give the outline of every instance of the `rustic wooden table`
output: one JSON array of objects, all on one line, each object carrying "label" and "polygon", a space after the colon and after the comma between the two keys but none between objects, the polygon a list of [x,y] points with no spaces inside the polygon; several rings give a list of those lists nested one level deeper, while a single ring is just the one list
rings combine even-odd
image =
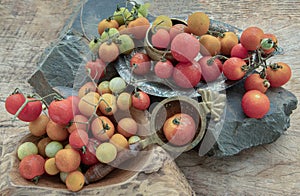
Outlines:
[{"label": "rustic wooden table", "polygon": [[[190,185],[197,195],[300,195],[300,137],[299,120],[300,115],[298,107],[291,116],[291,125],[286,134],[282,136],[274,143],[253,148],[244,151],[236,156],[223,158],[205,157],[198,157],[196,152],[186,153],[177,158],[176,163],[184,174]],[[0,84],[1,88],[0,97],[0,143],[1,161],[0,173],[5,173],[10,164],[3,164],[8,157],[3,152],[5,146],[20,139],[25,133],[27,129],[27,124],[18,121],[11,123],[11,116],[6,113],[4,106],[5,99],[17,86],[30,94],[33,90],[26,81],[36,69],[36,63],[46,47],[59,36],[63,26],[80,0],[26,0],[22,1],[6,0],[0,0],[0,7],[0,42],[1,46],[0,51]],[[231,1],[217,0],[213,1],[203,0],[173,0],[165,1],[153,0],[153,5],[161,5],[156,9],[152,9],[153,13],[168,13],[172,14],[180,12],[186,14],[190,11],[203,10],[213,19],[225,22],[243,29],[252,25],[258,26],[267,32],[274,33],[278,37],[280,46],[285,49],[285,54],[274,58],[274,62],[280,60],[290,64],[293,71],[292,79],[284,87],[300,98],[300,73],[299,64],[300,40],[299,36],[300,22],[300,2],[296,0],[272,0],[261,1],[257,0]],[[5,184],[0,180],[0,189],[5,188]]]}]

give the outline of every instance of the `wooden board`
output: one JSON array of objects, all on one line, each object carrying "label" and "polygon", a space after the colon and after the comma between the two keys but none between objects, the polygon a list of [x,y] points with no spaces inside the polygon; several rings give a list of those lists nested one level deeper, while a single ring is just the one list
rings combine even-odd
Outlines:
[{"label": "wooden board", "polygon": [[[195,151],[183,154],[175,161],[181,170],[172,162],[166,163],[161,173],[147,174],[142,174],[132,182],[131,186],[125,187],[123,193],[131,194],[135,184],[142,184],[144,193],[156,193],[160,192],[173,193],[180,193],[180,189],[191,193],[190,186],[199,195],[222,195],[226,194],[259,195],[298,195],[300,191],[299,181],[300,177],[300,138],[299,107],[291,116],[291,126],[285,134],[274,143],[247,150],[236,156],[223,158],[205,157],[199,157]],[[65,23],[76,7],[79,0],[26,0],[22,1],[2,0],[0,4],[0,24],[1,28],[0,37],[0,83],[1,87],[0,96],[0,146],[1,160],[0,171],[1,175],[0,190],[4,190],[8,193],[12,193],[6,173],[12,162],[10,158],[17,142],[20,138],[28,133],[27,124],[19,121],[11,123],[11,116],[5,112],[4,103],[6,97],[17,87],[21,89],[26,93],[30,93],[34,90],[25,82],[36,69],[36,63],[46,47],[58,38]],[[300,75],[299,64],[300,40],[298,31],[300,27],[300,2],[296,0],[278,0],[272,1],[246,0],[242,1],[174,0],[165,1],[153,0],[151,12],[158,15],[162,13],[175,17],[179,12],[184,17],[192,11],[205,11],[212,19],[219,20],[244,29],[249,26],[256,25],[268,32],[276,34],[279,40],[280,46],[284,48],[286,53],[273,59],[274,62],[279,60],[290,64],[293,70],[293,76],[291,80],[285,87],[300,98]],[[186,178],[182,178],[182,171]],[[51,192],[51,188],[47,193]]]}]

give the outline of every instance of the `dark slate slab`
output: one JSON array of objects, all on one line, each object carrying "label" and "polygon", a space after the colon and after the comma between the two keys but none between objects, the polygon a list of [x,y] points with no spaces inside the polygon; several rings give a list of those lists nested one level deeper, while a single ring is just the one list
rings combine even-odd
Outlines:
[{"label": "dark slate slab", "polygon": [[241,108],[241,100],[244,93],[243,83],[226,90],[227,99],[227,103],[224,118],[223,120],[210,128],[203,142],[202,146],[200,146],[200,154],[208,150],[205,145],[210,146],[215,140],[216,142],[209,153],[210,155],[221,156],[228,156],[236,154],[245,149],[259,145],[271,143],[277,140],[290,126],[290,115],[297,107],[298,101],[295,95],[289,91],[283,88],[270,88],[266,94],[269,97],[271,105],[270,110],[263,119],[255,119],[246,117]]}]

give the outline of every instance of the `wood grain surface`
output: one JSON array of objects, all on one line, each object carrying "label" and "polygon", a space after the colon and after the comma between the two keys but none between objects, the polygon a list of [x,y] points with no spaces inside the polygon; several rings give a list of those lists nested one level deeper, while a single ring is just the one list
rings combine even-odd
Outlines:
[{"label": "wood grain surface", "polygon": [[[193,151],[183,154],[176,159],[176,163],[185,176],[190,185],[185,184],[185,179],[172,163],[170,169],[164,169],[165,181],[161,178],[161,173],[148,176],[144,174],[136,180],[158,182],[149,189],[145,188],[145,195],[155,191],[155,187],[162,187],[170,191],[178,179],[184,180],[179,186],[187,189],[191,186],[197,195],[300,195],[300,125],[298,120],[300,116],[298,107],[291,116],[290,128],[274,143],[253,148],[244,151],[237,156],[221,158],[209,157],[199,157],[197,152]],[[12,163],[10,157],[18,140],[28,133],[27,124],[19,121],[11,122],[11,116],[6,113],[4,106],[5,99],[17,86],[26,93],[34,92],[26,81],[37,68],[36,64],[45,48],[59,37],[64,25],[78,4],[80,0],[25,0],[21,1],[7,0],[0,0],[0,69],[0,84],[1,88],[0,95],[0,151],[1,155],[0,164],[0,190],[5,189],[9,186],[6,173]],[[180,15],[185,16],[193,11],[205,11],[213,19],[222,21],[241,28],[255,25],[260,27],[266,32],[274,33],[278,38],[280,46],[285,49],[285,54],[272,58],[272,62],[281,61],[288,63],[293,71],[292,79],[284,87],[300,98],[300,62],[299,58],[300,52],[300,40],[298,32],[300,28],[300,2],[296,0],[268,0],[264,1],[254,0],[237,1],[221,0],[210,1],[206,0],[171,0],[167,1],[153,0],[150,12],[155,15],[163,14],[176,16]],[[167,184],[166,181],[172,181],[173,172],[177,173],[173,183]],[[145,182],[144,186],[150,185]]]}]

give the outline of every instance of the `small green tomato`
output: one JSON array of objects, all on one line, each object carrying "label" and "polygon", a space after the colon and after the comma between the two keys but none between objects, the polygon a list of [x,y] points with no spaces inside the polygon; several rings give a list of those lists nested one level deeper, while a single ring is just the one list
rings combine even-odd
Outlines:
[{"label": "small green tomato", "polygon": [[118,45],[120,53],[123,54],[127,55],[131,53],[135,47],[134,41],[133,40],[130,36],[126,34],[123,34],[118,37],[118,43],[119,41]]},{"label": "small green tomato", "polygon": [[115,77],[111,79],[109,83],[109,87],[112,92],[112,93],[116,93],[117,94],[122,92],[126,89],[127,85],[124,79],[120,77]]},{"label": "small green tomato", "polygon": [[48,158],[50,158],[55,157],[56,153],[60,150],[64,148],[62,144],[60,142],[56,141],[52,141],[48,144],[47,145],[45,149],[45,153]]},{"label": "small green tomato", "polygon": [[94,53],[98,52],[99,48],[101,44],[101,40],[99,38],[95,38],[91,41],[90,41],[89,45],[89,49]]},{"label": "small green tomato", "polygon": [[273,48],[274,44],[275,43],[271,40],[273,39],[268,38],[264,38],[263,40],[262,38],[261,44],[261,48],[264,50],[268,50],[272,48]]},{"label": "small green tomato", "polygon": [[125,24],[126,17],[127,18],[130,14],[130,12],[127,8],[123,7],[117,7],[117,8],[114,13],[113,16],[113,18],[117,21],[120,26],[124,24]]},{"label": "small green tomato", "polygon": [[25,142],[23,143],[18,147],[17,151],[17,155],[20,160],[21,160],[25,157],[29,155],[36,154],[38,154],[38,149],[36,145],[32,142]]},{"label": "small green tomato", "polygon": [[105,40],[117,38],[120,34],[118,30],[119,29],[113,28],[107,28],[101,35],[101,40]]}]

